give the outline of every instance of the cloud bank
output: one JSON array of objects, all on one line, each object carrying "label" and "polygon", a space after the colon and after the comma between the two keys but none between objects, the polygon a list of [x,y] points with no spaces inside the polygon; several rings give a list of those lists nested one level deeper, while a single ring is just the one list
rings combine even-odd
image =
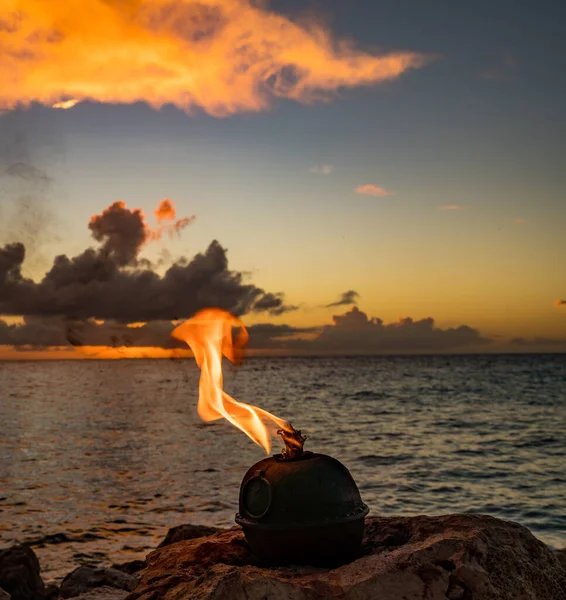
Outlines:
[{"label": "cloud bank", "polygon": [[346,314],[333,316],[333,325],[325,326],[315,341],[315,345],[324,351],[369,354],[419,352],[449,352],[470,347],[482,347],[491,341],[481,336],[478,331],[465,325],[455,328],[442,329],[436,327],[432,318],[415,321],[410,318],[406,318],[394,323],[386,324],[379,318],[370,318],[355,305]]},{"label": "cloud bank", "polygon": [[0,110],[37,102],[67,110],[83,100],[111,103],[145,102],[156,108],[170,103],[185,111],[201,109],[214,116],[224,116],[240,112],[265,110],[276,96],[306,102],[325,99],[339,88],[373,84],[397,78],[409,69],[421,67],[427,60],[423,55],[412,52],[393,52],[379,56],[363,52],[344,41],[336,41],[325,28],[314,22],[297,23],[264,7],[264,3],[250,0],[50,0],[4,0],[0,22]]},{"label": "cloud bank", "polygon": [[[321,327],[299,328],[284,324],[263,323],[248,327],[251,349],[277,351],[281,353],[318,355],[433,353],[446,353],[482,349],[491,342],[476,330],[464,325],[460,327],[443,329],[436,327],[433,319],[414,320],[407,318],[395,323],[385,324],[378,318],[370,318],[355,306],[344,314],[334,316],[332,324]],[[169,336],[174,327],[171,322],[157,321],[133,328],[117,322],[97,323],[93,320],[73,321],[59,317],[27,317],[22,325],[9,325],[0,320],[0,345],[11,345],[21,349],[66,345],[83,346],[143,347],[151,346],[168,349],[187,347]]]},{"label": "cloud bank", "polygon": [[123,202],[116,202],[100,214],[92,217],[89,224],[92,236],[100,244],[73,257],[58,255],[42,280],[38,282],[22,277],[22,267],[25,257],[25,245],[17,242],[5,245],[0,251],[0,315],[16,315],[50,317],[64,317],[71,320],[96,318],[127,323],[144,321],[173,320],[188,317],[198,310],[208,306],[216,306],[240,315],[252,312],[266,312],[276,315],[297,308],[285,305],[283,295],[267,292],[251,283],[246,282],[243,274],[229,269],[226,250],[215,239],[203,253],[199,253],[190,260],[180,258],[162,274],[158,273],[148,261],[139,257],[142,246],[156,238],[140,209],[128,209]]}]

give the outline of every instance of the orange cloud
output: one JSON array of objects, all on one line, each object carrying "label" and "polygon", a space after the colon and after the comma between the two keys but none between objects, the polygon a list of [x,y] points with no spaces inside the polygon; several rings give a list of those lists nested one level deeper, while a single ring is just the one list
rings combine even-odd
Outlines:
[{"label": "orange cloud", "polygon": [[513,221],[514,224],[522,224],[526,222],[526,219],[521,217],[516,217],[518,218],[514,218]]},{"label": "orange cloud", "polygon": [[165,220],[174,220],[176,215],[176,211],[173,202],[167,198],[162,200],[158,206],[153,212],[158,223],[160,223]]},{"label": "orange cloud", "polygon": [[52,105],[52,108],[61,109],[67,110],[73,107],[79,103],[79,100],[75,99],[71,99],[69,100],[57,102]]},{"label": "orange cloud", "polygon": [[438,207],[439,210],[450,211],[463,210],[465,206],[454,204],[450,204],[452,205],[442,205]]},{"label": "orange cloud", "polygon": [[160,239],[165,232],[171,236],[174,234],[178,234],[196,218],[195,216],[185,217],[175,221],[176,216],[176,210],[173,201],[167,198],[164,198],[153,212],[157,222],[159,224],[165,221],[174,221],[173,223],[162,225],[156,229],[149,231],[149,238],[155,240]]},{"label": "orange cloud", "polygon": [[355,188],[355,192],[364,195],[369,195],[379,197],[383,197],[393,195],[393,193],[386,190],[385,189],[372,184],[365,184],[367,185],[362,185]]},{"label": "orange cloud", "polygon": [[415,52],[394,52],[379,56],[356,50],[350,43],[334,40],[328,31],[316,23],[296,23],[249,0],[25,0],[3,0],[0,33],[0,81],[0,111],[35,102],[66,109],[84,100],[112,103],[131,103],[142,100],[155,108],[170,103],[188,112],[198,107],[215,116],[266,109],[273,97],[283,97],[305,102],[324,99],[341,87],[367,85],[396,78],[409,69],[421,67],[429,58]]}]

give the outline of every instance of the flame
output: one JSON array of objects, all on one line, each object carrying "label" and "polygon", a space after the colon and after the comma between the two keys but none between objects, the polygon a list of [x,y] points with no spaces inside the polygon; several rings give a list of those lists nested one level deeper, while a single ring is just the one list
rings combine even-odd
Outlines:
[{"label": "flame", "polygon": [[[198,312],[195,316],[175,328],[171,335],[187,343],[191,349],[201,370],[199,385],[198,413],[203,420],[210,421],[222,418],[226,419],[269,453],[271,449],[270,428],[274,434],[276,429],[293,430],[287,422],[260,408],[239,402],[227,394],[223,389],[222,359],[223,355],[235,364],[241,362],[244,346],[248,340],[247,330],[240,320],[226,311],[218,308],[208,308]],[[239,333],[234,341],[232,335],[232,328],[239,328]]]},{"label": "flame", "polygon": [[421,54],[403,51],[379,55],[361,51],[348,42],[336,39],[319,23],[297,22],[266,8],[263,1],[239,0],[3,0],[0,22],[0,110],[38,102],[51,106],[55,103],[87,100],[106,103],[131,103],[142,101],[156,108],[171,103],[188,113],[198,108],[216,116],[266,109],[274,97],[284,97],[302,101],[324,99],[344,86],[368,85],[397,78],[409,69],[423,66],[430,59]]}]

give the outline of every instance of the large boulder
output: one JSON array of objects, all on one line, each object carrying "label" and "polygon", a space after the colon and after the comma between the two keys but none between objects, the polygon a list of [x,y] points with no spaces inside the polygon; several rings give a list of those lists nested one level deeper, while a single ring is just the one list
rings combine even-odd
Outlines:
[{"label": "large boulder", "polygon": [[99,567],[95,568],[83,566],[76,569],[65,577],[60,587],[59,594],[61,598],[73,598],[91,591],[97,588],[111,588],[128,592],[135,587],[137,580],[135,576],[116,569]]},{"label": "large boulder", "polygon": [[17,545],[0,551],[0,588],[10,595],[12,600],[42,600],[45,595],[45,588],[44,583],[40,575],[40,566],[39,561],[32,549],[24,545]]},{"label": "large boulder", "polygon": [[164,547],[178,542],[212,535],[221,530],[218,528],[199,525],[183,524],[169,529],[167,534],[163,541],[159,544],[158,548]]},{"label": "large boulder", "polygon": [[449,515],[440,517],[368,518],[361,556],[351,563],[332,569],[298,566],[282,568],[261,568],[253,564],[243,533],[239,528],[225,530],[208,537],[184,541],[158,549],[148,556],[148,567],[141,573],[139,584],[126,600],[190,600],[318,600],[335,599],[375,600],[551,600],[566,600],[566,573],[554,553],[522,526],[483,515]]}]

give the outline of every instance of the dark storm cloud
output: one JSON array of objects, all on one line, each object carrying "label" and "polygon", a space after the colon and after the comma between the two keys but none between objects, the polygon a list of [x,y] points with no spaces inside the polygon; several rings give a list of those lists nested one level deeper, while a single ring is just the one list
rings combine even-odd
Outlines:
[{"label": "dark storm cloud", "polygon": [[99,215],[93,216],[89,223],[89,227],[95,240],[102,243],[101,251],[109,256],[116,265],[123,266],[134,263],[141,248],[148,236],[148,232],[144,219],[143,213],[137,209],[131,210],[126,207],[125,203],[116,201]]},{"label": "dark storm cloud", "polygon": [[256,312],[266,311],[273,316],[277,316],[287,312],[298,310],[300,306],[292,305],[285,305],[283,302],[283,296],[280,292],[279,294],[265,293],[260,299],[255,302],[253,310]]},{"label": "dark storm cloud", "polygon": [[18,348],[25,346],[43,347],[52,346],[63,346],[67,345],[61,323],[25,323],[21,325],[9,325],[4,321],[0,320],[0,345],[9,345]]},{"label": "dark storm cloud", "polygon": [[16,347],[35,347],[72,346],[76,347],[89,346],[105,346],[120,347],[149,346],[167,348],[186,347],[169,336],[175,325],[167,321],[157,321],[134,327],[129,327],[122,323],[114,322],[97,323],[93,320],[76,321],[61,317],[28,317],[24,318],[24,323],[16,325],[9,325],[4,321],[0,320],[0,345],[10,345]]},{"label": "dark storm cloud", "polygon": [[111,322],[97,323],[90,320],[85,322],[67,321],[65,332],[66,339],[69,344],[76,347],[85,346],[139,347],[156,347],[169,349],[178,348],[186,348],[185,344],[171,337],[171,333],[175,326],[170,321],[155,321],[146,323],[140,326],[129,327],[121,323],[110,321]]},{"label": "dark storm cloud", "polygon": [[[34,315],[53,316],[58,315],[80,318],[114,319],[125,322],[159,320],[184,318],[207,306],[221,307],[238,315],[266,309],[260,304],[266,292],[252,284],[244,283],[242,274],[228,269],[226,250],[214,240],[204,253],[200,253],[185,264],[174,263],[162,276],[150,269],[136,269],[122,268],[106,253],[91,248],[71,259],[64,255],[56,257],[52,267],[39,283],[21,278],[21,267],[24,250],[21,244],[13,244],[0,251],[0,315]],[[273,313],[284,308],[283,300],[279,298],[277,303],[269,302],[269,312]]]},{"label": "dark storm cloud", "polygon": [[172,320],[188,317],[200,309],[209,306],[219,307],[238,315],[253,312],[267,311],[271,314],[280,314],[293,308],[285,305],[283,295],[269,293],[251,283],[245,282],[243,274],[229,269],[226,251],[217,241],[213,241],[206,250],[190,259],[178,260],[161,275],[137,257],[147,236],[142,212],[128,209],[121,203],[115,203],[100,215],[91,219],[90,228],[93,235],[100,244],[99,248],[89,248],[75,257],[57,256],[47,274],[38,282],[21,277],[21,268],[25,258],[25,246],[20,243],[9,244],[0,249],[0,315],[17,315],[61,316],[81,320],[92,318],[125,322]]},{"label": "dark storm cloud", "polygon": [[0,305],[5,303],[10,304],[17,301],[17,297],[29,287],[26,281],[23,280],[21,273],[21,267],[25,254],[25,249],[22,243],[14,243],[12,244],[7,244],[4,248],[0,248]]},{"label": "dark storm cloud", "polygon": [[[156,347],[168,349],[179,348],[187,349],[186,344],[170,336],[175,326],[169,321],[155,321],[134,327],[129,327],[123,323],[112,321],[98,323],[91,319],[82,321],[72,320],[60,317],[26,317],[23,324],[9,325],[0,319],[0,345],[39,347],[68,346]],[[253,325],[248,328],[250,348],[272,348],[279,347],[288,339],[298,334],[316,331],[316,328],[297,328],[287,325],[265,323]]]},{"label": "dark storm cloud", "polygon": [[347,290],[341,294],[340,298],[336,301],[325,305],[326,308],[336,307],[340,306],[353,305],[357,304],[357,298],[359,298],[359,294],[353,290]]}]

